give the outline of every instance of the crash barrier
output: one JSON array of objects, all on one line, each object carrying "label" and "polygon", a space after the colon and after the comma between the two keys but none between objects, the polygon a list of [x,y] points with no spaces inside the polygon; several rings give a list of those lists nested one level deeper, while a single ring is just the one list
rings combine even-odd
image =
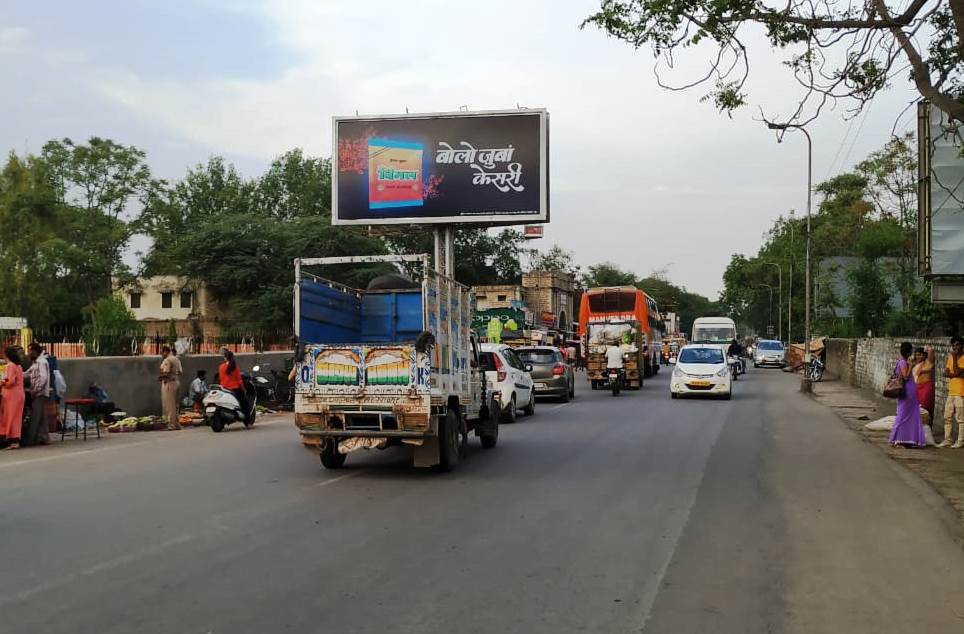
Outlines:
[{"label": "crash barrier", "polygon": [[949,338],[871,338],[849,339],[828,339],[826,343],[826,369],[828,373],[853,386],[879,392],[893,372],[899,353],[899,347],[902,342],[909,341],[915,348],[931,346],[935,349],[935,376],[936,386],[935,410],[938,419],[943,411],[946,393],[946,379],[943,375],[943,370],[950,352]]},{"label": "crash barrier", "polygon": [[[142,416],[161,413],[161,397],[158,376],[160,356],[137,356],[133,357],[109,357],[59,358],[59,366],[67,384],[67,398],[82,398],[91,382],[104,388],[115,405],[132,416]],[[207,369],[209,383],[216,382],[217,368],[223,360],[218,354],[202,355],[187,354],[180,357],[184,373],[181,379],[179,401],[187,395],[190,382],[194,379],[198,370]],[[251,372],[254,365],[261,365],[265,370],[274,369],[286,376],[285,364],[294,354],[290,351],[252,353],[238,353],[235,358],[243,372]]]}]

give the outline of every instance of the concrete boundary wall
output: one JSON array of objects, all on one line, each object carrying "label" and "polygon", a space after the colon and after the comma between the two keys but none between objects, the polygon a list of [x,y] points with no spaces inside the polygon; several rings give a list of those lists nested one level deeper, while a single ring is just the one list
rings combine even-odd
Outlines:
[{"label": "concrete boundary wall", "polygon": [[950,352],[949,338],[932,339],[910,338],[863,338],[861,339],[831,339],[827,341],[826,363],[828,372],[853,386],[879,392],[892,374],[899,356],[899,345],[906,340],[916,347],[932,346],[935,351],[935,378],[936,382],[935,419],[941,419],[946,393],[946,380],[942,373]]},{"label": "concrete boundary wall", "polygon": [[[68,397],[80,397],[91,382],[101,385],[120,409],[134,416],[141,416],[161,413],[160,385],[157,379],[160,362],[160,356],[139,356],[135,357],[98,357],[67,359],[59,359],[59,365],[68,387]],[[218,355],[181,355],[181,360],[184,371],[181,382],[181,397],[186,395],[190,383],[201,368],[207,370],[209,384],[216,376],[218,365],[224,360]],[[234,356],[242,370],[250,372],[254,365],[266,366],[284,373],[286,360],[292,358],[293,352],[266,352],[262,353],[239,353]]]}]

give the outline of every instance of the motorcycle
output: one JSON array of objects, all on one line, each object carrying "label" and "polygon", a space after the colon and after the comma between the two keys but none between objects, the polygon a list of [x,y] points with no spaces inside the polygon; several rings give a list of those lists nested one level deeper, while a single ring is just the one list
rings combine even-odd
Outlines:
[{"label": "motorcycle", "polygon": [[[268,366],[254,365],[253,370],[254,375],[252,379],[257,395],[259,401],[269,405],[274,404],[278,399],[278,383],[279,381],[278,372]],[[265,374],[266,369],[271,374]]]},{"label": "motorcycle", "polygon": [[728,363],[731,374],[732,381],[738,380],[740,373],[740,361],[738,357],[732,356],[728,356]]},{"label": "motorcycle", "polygon": [[823,378],[825,367],[821,360],[815,356],[811,358],[811,360],[808,375],[812,382],[820,382]]},{"label": "motorcycle", "polygon": [[248,401],[248,412],[242,412],[239,401],[231,391],[216,384],[210,386],[208,392],[202,400],[206,422],[214,432],[222,432],[225,426],[234,422],[243,422],[247,429],[254,425],[256,417],[257,392],[254,383],[246,373],[242,373],[242,382]]},{"label": "motorcycle", "polygon": [[618,396],[622,387],[624,373],[623,369],[609,368],[607,371],[608,383],[613,396]]}]

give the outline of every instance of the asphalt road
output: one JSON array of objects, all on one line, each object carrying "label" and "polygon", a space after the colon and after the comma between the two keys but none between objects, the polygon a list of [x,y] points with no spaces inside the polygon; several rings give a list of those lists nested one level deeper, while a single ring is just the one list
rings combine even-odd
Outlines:
[{"label": "asphalt road", "polygon": [[750,370],[731,401],[669,400],[666,372],[638,391],[615,398],[579,383],[577,400],[565,406],[540,402],[535,416],[502,428],[498,449],[483,451],[473,436],[469,457],[451,475],[413,470],[403,449],[351,455],[343,471],[323,471],[316,457],[301,448],[289,417],[216,435],[205,429],[171,433],[139,434],[0,455],[0,632],[89,633],[399,632],[438,633],[689,632],[949,632],[964,632],[964,552],[952,513],[928,488],[844,427],[828,410],[796,392],[796,379],[776,371]]}]

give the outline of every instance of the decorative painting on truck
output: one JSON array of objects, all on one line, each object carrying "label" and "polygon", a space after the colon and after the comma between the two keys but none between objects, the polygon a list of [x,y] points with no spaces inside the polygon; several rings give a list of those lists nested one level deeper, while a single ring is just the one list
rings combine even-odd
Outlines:
[{"label": "decorative painting on truck", "polygon": [[414,374],[415,366],[411,348],[374,348],[367,350],[365,361],[365,386],[407,386],[414,382]]},{"label": "decorative painting on truck", "polygon": [[320,346],[308,346],[298,374],[298,384],[296,388],[300,391],[353,394],[363,389],[368,394],[394,393],[414,387],[426,389],[429,375],[427,355],[417,355],[414,346],[372,346],[332,347]]},{"label": "decorative painting on truck", "polygon": [[360,386],[361,349],[357,348],[318,349],[314,359],[314,380],[317,385],[326,386]]}]

